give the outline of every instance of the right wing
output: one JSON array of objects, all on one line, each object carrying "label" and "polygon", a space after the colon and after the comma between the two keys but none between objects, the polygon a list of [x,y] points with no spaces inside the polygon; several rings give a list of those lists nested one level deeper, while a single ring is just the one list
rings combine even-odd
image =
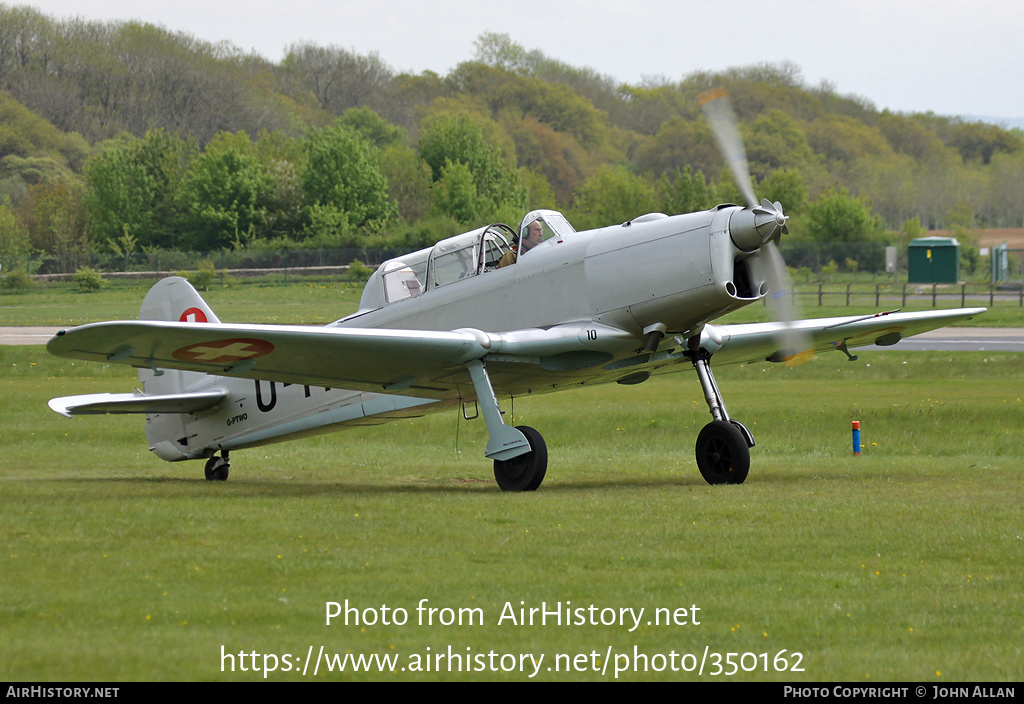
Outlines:
[{"label": "right wing", "polygon": [[[57,333],[47,344],[47,351],[54,355],[96,361],[121,363],[140,368],[173,369],[298,384],[379,392],[395,385],[414,386],[410,381],[425,380],[487,354],[486,339],[469,332],[448,332],[364,329],[335,327],[207,323],[201,324],[157,321],[118,321],[89,324]],[[449,390],[449,386],[429,383],[438,390]]]},{"label": "right wing", "polygon": [[594,347],[583,343],[589,333],[607,346],[635,345],[636,339],[625,331],[591,322],[571,323],[550,328],[491,333],[473,329],[447,331],[378,329],[326,326],[252,325],[213,323],[197,324],[146,320],[93,323],[58,332],[47,344],[47,351],[57,356],[130,365],[138,368],[173,369],[278,382],[383,393],[406,393],[434,398],[464,397],[471,382],[465,364],[472,360],[486,358],[530,370],[526,374],[554,375],[613,359],[611,354],[586,351]]}]

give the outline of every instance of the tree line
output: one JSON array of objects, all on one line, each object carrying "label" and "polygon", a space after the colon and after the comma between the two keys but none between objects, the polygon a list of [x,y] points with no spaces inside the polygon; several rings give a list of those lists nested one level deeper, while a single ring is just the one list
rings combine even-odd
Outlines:
[{"label": "tree line", "polygon": [[729,90],[739,116],[758,195],[784,203],[794,242],[883,242],[935,228],[955,229],[969,240],[972,228],[1021,226],[1024,197],[1024,134],[952,117],[879,111],[864,98],[838,95],[831,85],[806,86],[794,64],[762,65],[628,85],[526,48],[502,33],[479,36],[473,56],[446,75],[397,73],[375,54],[363,56],[336,46],[296,43],[279,64],[223,43],[213,44],[147,24],[50,18],[31,8],[0,4],[0,263],[43,252],[66,271],[95,251],[129,254],[136,251],[369,246],[419,247],[489,221],[517,222],[528,208],[560,208],[579,229],[619,223],[646,212],[681,213],[740,200],[696,103],[699,92],[722,84]]}]

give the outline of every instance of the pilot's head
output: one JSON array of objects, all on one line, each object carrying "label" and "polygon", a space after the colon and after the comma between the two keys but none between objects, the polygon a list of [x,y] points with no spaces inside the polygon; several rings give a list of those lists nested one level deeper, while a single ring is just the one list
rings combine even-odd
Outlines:
[{"label": "pilot's head", "polygon": [[527,227],[522,239],[521,251],[527,251],[541,243],[543,236],[543,231],[540,218],[531,222]]}]

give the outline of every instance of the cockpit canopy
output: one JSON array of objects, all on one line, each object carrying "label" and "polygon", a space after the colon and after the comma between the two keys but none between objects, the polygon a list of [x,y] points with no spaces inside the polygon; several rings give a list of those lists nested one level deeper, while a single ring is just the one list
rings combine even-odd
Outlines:
[{"label": "cockpit canopy", "polygon": [[543,210],[533,210],[525,216],[519,225],[519,236],[517,241],[521,242],[525,236],[531,223],[537,221],[541,223],[544,233],[543,242],[553,238],[559,240],[576,231],[559,211]]},{"label": "cockpit canopy", "polygon": [[509,226],[499,223],[438,242],[431,250],[427,260],[426,279],[426,288],[431,289],[446,285],[497,268],[501,258],[509,249],[514,233]]},{"label": "cockpit canopy", "polygon": [[497,268],[499,260],[510,248],[515,233],[509,226],[497,223],[444,240],[429,248],[410,253],[383,263],[366,283],[358,313],[377,309],[392,303],[417,296],[427,291]]},{"label": "cockpit canopy", "polygon": [[[415,297],[427,291],[496,269],[502,257],[513,248],[517,250],[522,238],[508,225],[496,223],[440,241],[431,248],[423,249],[385,262],[372,274],[365,287],[357,315],[406,299]],[[520,225],[520,232],[524,232],[532,222],[540,220],[544,231],[544,240],[561,241],[566,235],[576,232],[560,212],[549,210],[536,210],[526,215]]]}]

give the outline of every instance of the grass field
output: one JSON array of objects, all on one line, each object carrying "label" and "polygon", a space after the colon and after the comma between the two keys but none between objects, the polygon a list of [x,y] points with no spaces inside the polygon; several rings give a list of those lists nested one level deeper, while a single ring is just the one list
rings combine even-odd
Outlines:
[{"label": "grass field", "polygon": [[[363,287],[357,284],[316,282],[285,285],[263,285],[251,284],[212,288],[201,293],[222,320],[241,323],[300,324],[325,324],[356,311]],[[0,295],[0,326],[72,326],[95,321],[137,319],[141,302],[154,281],[139,281],[133,285],[121,284],[93,293],[79,293],[70,287],[41,289],[24,293]]]},{"label": "grass field", "polygon": [[[356,311],[363,285],[322,280],[293,283],[239,283],[226,287],[214,287],[201,293],[222,320],[241,323],[325,324]],[[0,293],[0,326],[72,326],[101,320],[136,319],[142,299],[154,281],[118,282],[96,293],[80,293],[71,285],[41,287],[25,293]],[[799,304],[803,316],[811,318],[867,314],[900,308],[907,311],[932,310],[931,299],[929,295],[908,299],[905,306],[898,294],[882,298],[876,306],[873,287],[869,286],[851,298],[851,305],[845,305],[844,284],[832,284],[822,306],[817,305],[817,285],[800,285]],[[989,307],[989,312],[965,324],[971,326],[1024,327],[1024,310],[1015,294],[995,299],[990,306],[988,295],[965,300],[966,307]],[[728,323],[762,322],[768,319],[768,308],[760,302],[741,309],[718,321]],[[939,308],[960,308],[959,295],[937,301]]]},{"label": "grass field", "polygon": [[[132,389],[130,369],[49,358],[40,347],[0,347],[0,524],[5,548],[0,560],[0,680],[311,680],[302,670],[308,652],[396,658],[385,670],[329,672],[321,661],[317,680],[528,679],[562,681],[618,679],[955,682],[1019,680],[1024,644],[1024,520],[1020,466],[1024,453],[1024,364],[1017,354],[864,352],[856,364],[835,355],[795,369],[766,365],[720,368],[716,373],[732,414],[749,425],[757,440],[749,479],[741,486],[707,486],[692,459],[695,433],[710,419],[693,373],[682,372],[632,387],[599,387],[515,401],[516,420],[542,430],[551,453],[547,480],[536,493],[508,495],[497,490],[483,452],[485,426],[450,413],[233,453],[230,481],[207,483],[200,463],[166,464],[147,453],[139,417],[61,419],[44,405],[49,396]],[[585,623],[518,624],[519,608],[582,609]],[[358,607],[359,626],[341,616],[325,625],[329,601]],[[850,454],[850,420],[862,421],[865,454]],[[420,625],[417,604],[435,608],[432,625]],[[620,609],[645,609],[636,628],[628,612],[620,626]],[[544,655],[538,667],[518,654]]]}]

